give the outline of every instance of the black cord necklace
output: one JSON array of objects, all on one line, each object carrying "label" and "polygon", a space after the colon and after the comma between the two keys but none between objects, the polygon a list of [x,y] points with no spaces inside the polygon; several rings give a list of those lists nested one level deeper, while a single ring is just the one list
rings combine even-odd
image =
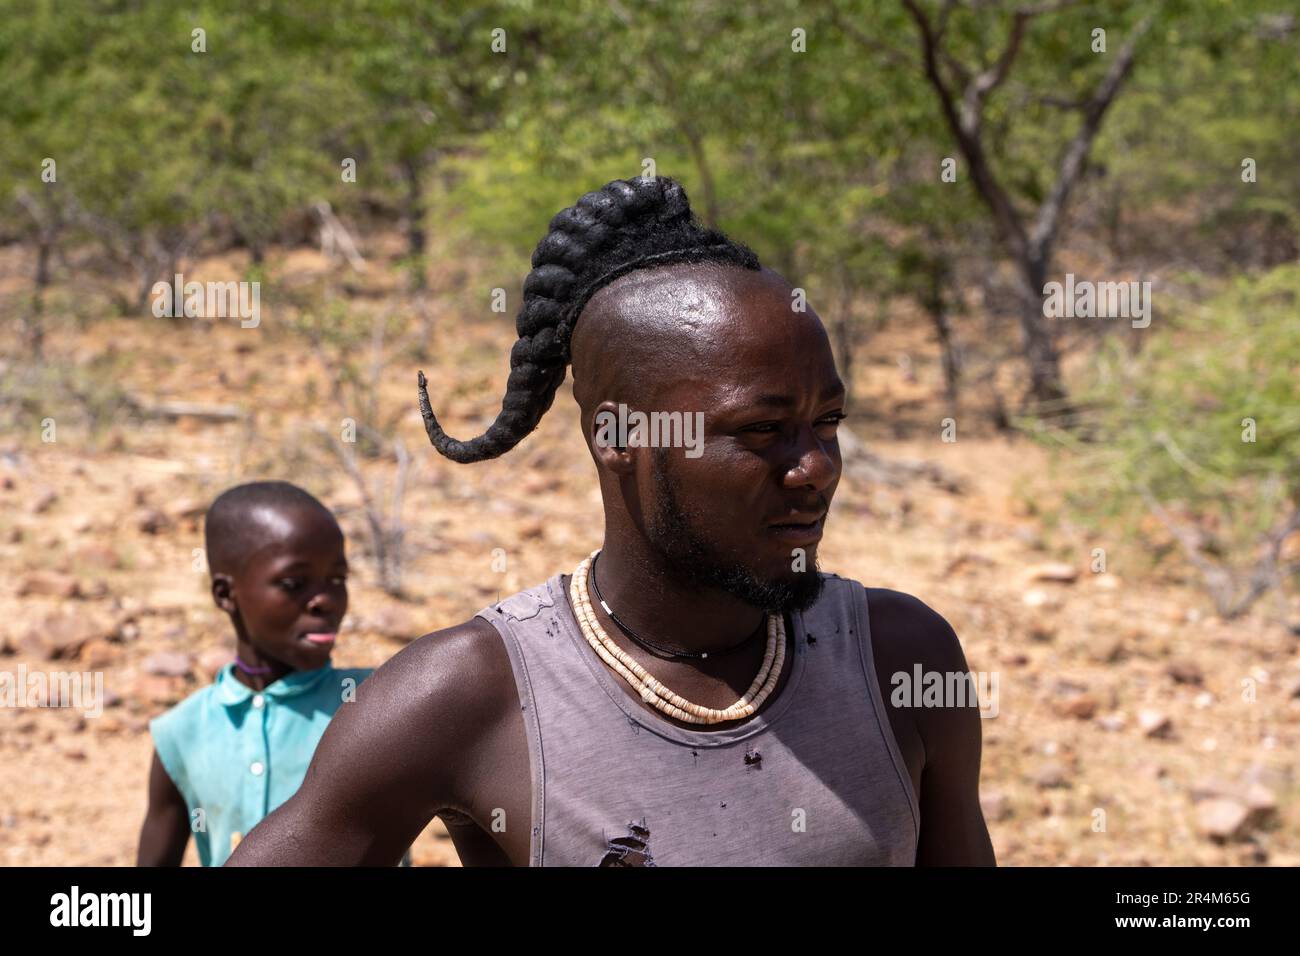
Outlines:
[{"label": "black cord necklace", "polygon": [[[592,590],[599,604],[612,621],[635,642],[648,650],[672,657],[699,659],[705,659],[710,656],[710,652],[692,652],[666,646],[640,636],[621,620],[612,610],[602,596],[596,580],[595,568],[599,556],[599,552],[591,565],[591,582]],[[755,632],[737,644],[719,651],[712,652],[715,657],[732,653],[749,644],[753,639],[764,631],[765,615]]]}]

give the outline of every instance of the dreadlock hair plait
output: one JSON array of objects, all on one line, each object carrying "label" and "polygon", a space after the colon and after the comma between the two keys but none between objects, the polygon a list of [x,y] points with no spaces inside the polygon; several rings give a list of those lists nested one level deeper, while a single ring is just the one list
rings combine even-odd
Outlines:
[{"label": "dreadlock hair plait", "polygon": [[430,442],[444,456],[461,464],[495,458],[510,450],[537,427],[564,379],[570,359],[570,341],[574,327],[590,298],[603,286],[637,269],[684,262],[723,262],[758,271],[760,264],[752,250],[695,221],[684,188],[669,177],[638,177],[610,182],[554,216],[531,258],[532,270],[523,284],[523,301],[515,323],[519,337],[510,352],[510,372],[500,412],[484,434],[465,442],[447,436],[431,409],[424,372],[417,373],[420,409]]}]

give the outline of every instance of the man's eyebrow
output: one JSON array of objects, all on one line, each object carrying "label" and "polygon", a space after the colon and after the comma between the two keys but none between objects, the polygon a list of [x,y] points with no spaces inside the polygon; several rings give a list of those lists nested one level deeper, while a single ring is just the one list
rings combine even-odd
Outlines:
[{"label": "man's eyebrow", "polygon": [[[793,396],[786,394],[767,393],[757,396],[745,404],[752,406],[770,406],[782,408],[792,407],[798,403]],[[824,402],[847,393],[842,382],[838,380],[823,390],[820,400]]]}]

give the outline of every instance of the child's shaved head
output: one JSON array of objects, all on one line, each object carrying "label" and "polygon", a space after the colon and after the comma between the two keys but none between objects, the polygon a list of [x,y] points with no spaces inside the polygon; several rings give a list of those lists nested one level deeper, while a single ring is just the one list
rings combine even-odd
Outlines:
[{"label": "child's shaved head", "polygon": [[237,574],[245,560],[262,546],[273,533],[274,515],[292,511],[314,511],[320,513],[332,524],[336,523],[332,513],[315,497],[292,483],[277,480],[246,483],[229,489],[218,496],[205,515],[205,546],[210,573]]}]

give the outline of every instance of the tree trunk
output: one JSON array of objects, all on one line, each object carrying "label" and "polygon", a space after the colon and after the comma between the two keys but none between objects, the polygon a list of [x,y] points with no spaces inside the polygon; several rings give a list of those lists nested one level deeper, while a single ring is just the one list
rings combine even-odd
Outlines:
[{"label": "tree trunk", "polygon": [[945,396],[954,406],[958,400],[960,369],[946,306],[945,287],[948,276],[948,265],[939,255],[930,260],[929,286],[925,305],[934,323],[941,350],[941,359],[945,385]]},{"label": "tree trunk", "polygon": [[1040,410],[1046,414],[1063,411],[1066,394],[1060,371],[1060,362],[1054,331],[1044,314],[1042,293],[1047,269],[1046,257],[1031,254],[1019,263],[1021,272],[1020,295],[1021,299],[1020,318],[1025,355],[1029,365],[1030,381],[1029,397],[1044,407]]},{"label": "tree trunk", "polygon": [[409,158],[402,162],[403,177],[406,188],[404,215],[409,257],[412,261],[413,286],[417,290],[423,290],[427,284],[424,259],[427,246],[427,236],[424,223],[425,209],[421,180],[424,164],[417,159]]}]

